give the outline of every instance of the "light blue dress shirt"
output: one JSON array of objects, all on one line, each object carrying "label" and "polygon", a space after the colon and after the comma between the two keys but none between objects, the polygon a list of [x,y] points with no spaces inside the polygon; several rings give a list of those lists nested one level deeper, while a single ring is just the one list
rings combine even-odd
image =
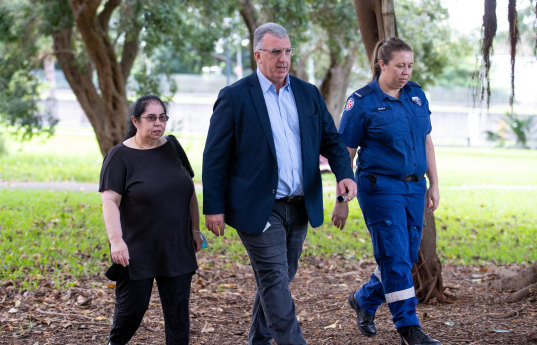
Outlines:
[{"label": "light blue dress shirt", "polygon": [[276,92],[275,85],[264,76],[258,68],[257,75],[260,82],[271,125],[277,158],[279,178],[276,199],[290,196],[303,195],[303,182],[302,159],[298,113],[295,100],[289,80],[289,75],[286,79],[286,85],[279,89],[279,93]]}]

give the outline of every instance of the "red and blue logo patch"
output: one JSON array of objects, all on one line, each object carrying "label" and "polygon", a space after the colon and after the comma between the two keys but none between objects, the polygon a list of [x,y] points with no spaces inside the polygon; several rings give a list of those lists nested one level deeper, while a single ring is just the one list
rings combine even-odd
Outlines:
[{"label": "red and blue logo patch", "polygon": [[347,111],[351,110],[354,105],[354,101],[352,97],[350,97],[347,101],[345,107],[345,111]]}]

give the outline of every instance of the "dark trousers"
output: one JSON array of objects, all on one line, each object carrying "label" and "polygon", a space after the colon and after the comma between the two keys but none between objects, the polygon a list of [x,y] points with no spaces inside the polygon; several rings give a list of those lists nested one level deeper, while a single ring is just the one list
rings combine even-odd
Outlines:
[{"label": "dark trousers", "polygon": [[[120,345],[127,344],[137,330],[148,307],[151,295],[154,279],[130,280],[127,274],[117,281],[115,292],[116,300],[113,324],[109,338],[109,345]],[[164,316],[166,341],[166,345],[187,345],[189,341],[190,324],[189,311],[189,302],[192,273],[174,277],[156,277],[157,284]]]},{"label": "dark trousers", "polygon": [[295,307],[290,291],[289,286],[296,273],[303,243],[307,234],[308,220],[305,207],[303,202],[287,203],[277,201],[269,219],[270,226],[260,235],[252,235],[238,232],[242,242],[247,250],[256,279],[257,287],[252,313],[252,319],[249,334],[248,345],[270,345],[273,338],[278,345],[302,345],[306,344],[295,314]]}]

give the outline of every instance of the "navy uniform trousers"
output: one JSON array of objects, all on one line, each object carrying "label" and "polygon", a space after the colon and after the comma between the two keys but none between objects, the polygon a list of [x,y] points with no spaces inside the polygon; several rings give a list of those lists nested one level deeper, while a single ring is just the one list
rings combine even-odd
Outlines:
[{"label": "navy uniform trousers", "polygon": [[417,299],[415,293],[411,272],[412,266],[417,260],[421,240],[425,202],[426,180],[422,178],[415,182],[407,182],[383,175],[376,175],[376,182],[371,181],[365,173],[359,175],[358,181],[358,199],[364,218],[372,239],[374,255],[377,266],[369,281],[355,294],[355,298],[361,308],[370,314],[375,314],[376,310],[383,302],[387,302],[397,329],[406,326],[420,325],[416,314]]}]

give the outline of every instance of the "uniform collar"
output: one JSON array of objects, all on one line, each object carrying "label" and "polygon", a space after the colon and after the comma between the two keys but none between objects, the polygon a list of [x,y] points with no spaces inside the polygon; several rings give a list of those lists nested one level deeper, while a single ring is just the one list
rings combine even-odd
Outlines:
[{"label": "uniform collar", "polygon": [[378,84],[378,75],[374,80],[369,83],[369,84],[373,89],[379,98],[379,99],[383,100],[385,99],[399,101],[404,97],[409,88],[408,84],[404,84],[406,85],[401,89],[400,97],[398,99],[387,94],[383,91],[382,90]]}]

